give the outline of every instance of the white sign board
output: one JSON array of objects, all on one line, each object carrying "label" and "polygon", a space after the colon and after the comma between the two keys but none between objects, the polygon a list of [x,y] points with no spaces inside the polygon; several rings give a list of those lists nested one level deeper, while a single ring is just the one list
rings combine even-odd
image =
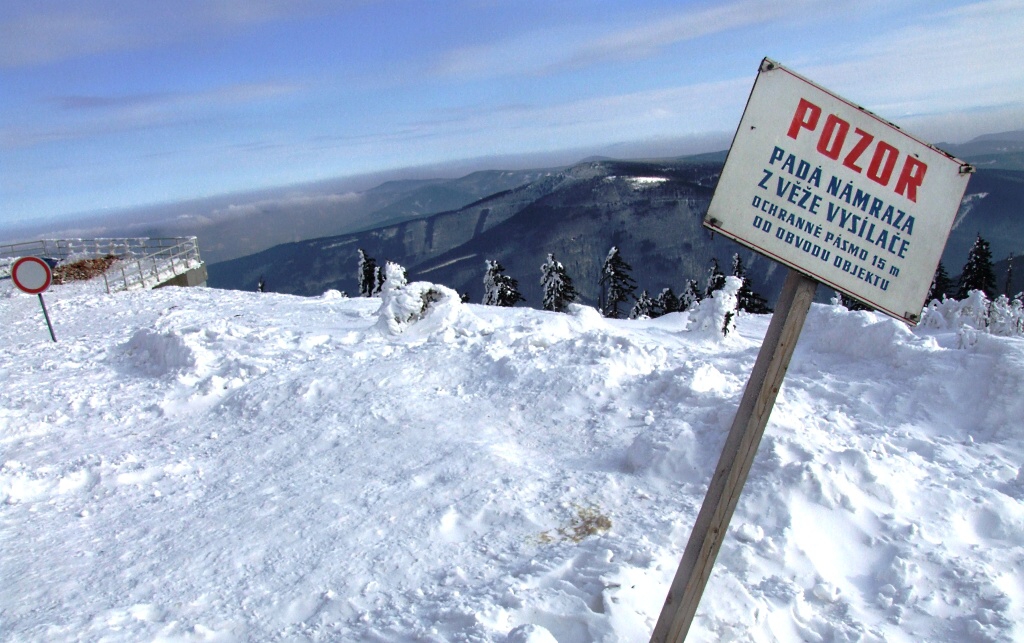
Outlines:
[{"label": "white sign board", "polygon": [[705,220],[706,226],[893,316],[913,324],[917,322],[973,167],[908,135],[891,124],[765,58],[754,85]]}]

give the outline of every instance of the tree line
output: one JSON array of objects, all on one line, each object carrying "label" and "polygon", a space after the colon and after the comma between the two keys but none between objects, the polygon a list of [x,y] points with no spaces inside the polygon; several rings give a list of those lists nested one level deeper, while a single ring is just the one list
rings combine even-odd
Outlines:
[{"label": "tree line", "polygon": [[[599,284],[601,293],[598,307],[603,316],[610,318],[654,318],[672,312],[683,312],[691,309],[702,300],[710,297],[725,285],[726,275],[722,272],[717,258],[712,259],[703,286],[695,279],[687,279],[679,296],[668,286],[654,297],[645,289],[636,295],[637,285],[631,274],[633,269],[623,258],[619,249],[614,246],[609,251],[602,266]],[[564,312],[579,296],[572,279],[561,262],[551,253],[540,267],[542,292],[542,309],[555,312]],[[519,289],[519,280],[509,276],[500,261],[487,259],[485,263],[483,305],[510,307],[525,300]],[[759,314],[772,312],[764,298],[754,291],[738,252],[732,259],[732,275],[740,279],[742,285],[737,296],[737,310]],[[360,296],[369,297],[379,294],[385,278],[383,269],[363,249],[359,249],[357,275]]]},{"label": "tree line", "polygon": [[[638,286],[632,276],[632,267],[623,257],[618,247],[612,246],[608,252],[601,269],[598,308],[603,316],[610,318],[655,318],[671,312],[686,312],[724,286],[726,277],[717,259],[713,257],[702,285],[697,279],[687,279],[679,295],[670,287],[663,288],[655,297],[645,288],[637,294]],[[967,300],[973,291],[980,291],[990,303],[1000,297],[989,244],[979,233],[959,277],[954,284],[942,262],[938,264],[926,301]],[[548,254],[547,259],[541,266],[542,309],[562,313],[579,298],[571,276],[553,254]],[[526,300],[519,290],[519,281],[509,275],[500,261],[487,259],[484,268],[484,293],[481,304],[509,307]],[[764,297],[754,291],[741,258],[737,252],[732,258],[731,272],[742,284],[737,296],[737,311],[762,314],[773,312]],[[384,269],[362,249],[358,249],[358,284],[360,297],[378,296],[385,279]],[[840,294],[838,301],[851,310],[864,310],[870,307],[852,298]],[[1008,262],[1003,297],[1010,301],[1010,290],[1013,279],[1013,255]],[[1024,303],[1024,293],[1017,293],[1012,302]],[[265,286],[261,276],[260,291]]]}]

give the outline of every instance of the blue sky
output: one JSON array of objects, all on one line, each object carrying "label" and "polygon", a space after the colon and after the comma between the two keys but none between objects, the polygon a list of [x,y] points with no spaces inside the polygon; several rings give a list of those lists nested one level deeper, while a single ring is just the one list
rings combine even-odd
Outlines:
[{"label": "blue sky", "polygon": [[71,220],[79,214],[466,159],[496,166],[564,150],[581,154],[650,151],[663,154],[723,149],[737,124],[761,57],[770,57],[930,141],[961,142],[979,134],[1024,128],[1024,6],[1020,0],[948,1],[736,1],[732,2],[561,0],[4,0],[0,5],[0,227],[46,220]]}]

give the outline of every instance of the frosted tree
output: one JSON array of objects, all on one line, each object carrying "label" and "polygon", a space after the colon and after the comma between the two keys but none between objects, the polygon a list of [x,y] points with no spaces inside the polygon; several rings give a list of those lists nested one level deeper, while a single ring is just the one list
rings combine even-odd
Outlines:
[{"label": "frosted tree", "polygon": [[721,270],[717,258],[712,258],[705,287],[704,298],[709,298],[716,291],[721,289],[726,284],[725,275]]},{"label": "frosted tree", "polygon": [[979,233],[969,253],[967,261],[964,267],[959,280],[956,295],[957,299],[966,299],[972,290],[979,290],[985,293],[986,297],[991,300],[996,296],[997,288],[993,269],[991,251],[988,242],[982,238]]},{"label": "frosted tree", "polygon": [[654,308],[654,302],[646,290],[642,290],[635,303],[629,315],[629,319],[648,319],[652,317],[652,311]]},{"label": "frosted tree", "polygon": [[944,265],[940,262],[933,277],[932,283],[926,299],[926,304],[933,300],[937,300],[941,301],[952,293],[953,289],[953,284],[946,271]]},{"label": "frosted tree", "polygon": [[737,295],[742,282],[736,277],[729,276],[724,278],[723,286],[697,304],[690,312],[687,328],[688,331],[710,331],[720,337],[725,337],[735,329],[736,319]]},{"label": "frosted tree", "polygon": [[767,314],[773,311],[768,307],[767,302],[763,297],[752,289],[750,278],[747,276],[746,271],[739,253],[734,253],[732,261],[732,267],[733,275],[741,280],[741,286],[737,294],[737,310],[755,314]]},{"label": "frosted tree", "polygon": [[654,307],[651,316],[656,317],[680,310],[680,301],[671,288],[666,286],[654,300]]},{"label": "frosted tree", "polygon": [[573,284],[562,263],[557,261],[553,254],[548,254],[547,261],[541,267],[542,276],[540,281],[543,293],[543,299],[542,303],[543,309],[556,312],[563,312],[569,304],[576,300],[578,296]]},{"label": "frosted tree", "polygon": [[622,259],[618,248],[613,246],[610,250],[603,265],[600,283],[603,295],[602,313],[605,317],[614,318],[621,318],[620,306],[625,303],[635,290],[637,285],[630,275],[632,267]]},{"label": "frosted tree", "polygon": [[371,296],[380,294],[385,283],[385,277],[384,270],[379,266],[375,266],[373,274],[373,288],[371,292]]},{"label": "frosted tree", "polygon": [[688,279],[683,295],[680,297],[679,308],[680,312],[686,311],[695,307],[703,298],[700,291],[698,283],[695,279]]},{"label": "frosted tree", "polygon": [[485,293],[482,304],[496,306],[511,307],[520,301],[525,301],[518,289],[518,281],[505,274],[505,269],[498,261],[486,260],[486,272],[484,278]]},{"label": "frosted tree", "polygon": [[358,251],[359,259],[357,273],[359,292],[360,296],[369,297],[375,294],[379,291],[378,282],[378,272],[375,260],[367,255],[361,247]]}]

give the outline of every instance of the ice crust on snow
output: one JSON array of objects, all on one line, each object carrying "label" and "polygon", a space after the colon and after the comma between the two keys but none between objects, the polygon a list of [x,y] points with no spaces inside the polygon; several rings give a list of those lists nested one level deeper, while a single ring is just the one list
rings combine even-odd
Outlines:
[{"label": "ice crust on snow", "polygon": [[[218,640],[585,642],[648,641],[767,325],[769,317],[742,315],[726,340],[682,314],[635,321],[603,319],[593,308],[575,305],[565,314],[462,304],[454,293],[434,284],[396,282],[377,299],[348,299],[334,291],[317,298],[182,288],[108,295],[86,283],[54,287],[45,295],[60,343],[50,342],[36,299],[0,283],[0,543],[0,631],[6,640]],[[1024,399],[1024,339],[983,334],[963,343],[959,328],[926,326],[913,330],[879,315],[814,304],[689,638],[698,641],[1024,641]]]}]

